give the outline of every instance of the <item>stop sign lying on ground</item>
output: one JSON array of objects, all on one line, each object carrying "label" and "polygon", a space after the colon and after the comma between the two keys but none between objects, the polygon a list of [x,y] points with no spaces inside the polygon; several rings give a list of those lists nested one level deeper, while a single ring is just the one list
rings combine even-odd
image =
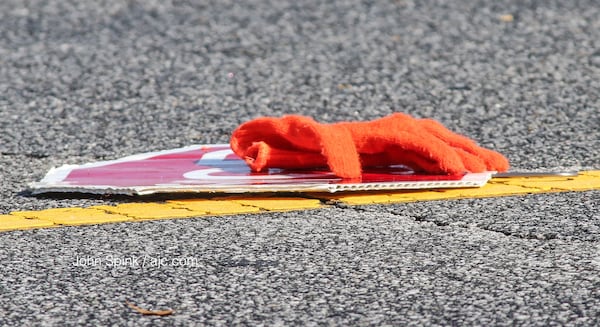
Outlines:
[{"label": "stop sign lying on ground", "polygon": [[491,178],[492,172],[478,173],[451,176],[443,175],[426,175],[416,174],[405,167],[383,167],[366,170],[360,183],[345,182],[328,171],[319,169],[307,171],[272,169],[263,173],[251,172],[246,163],[234,154],[228,145],[218,144],[214,145],[196,145],[170,150],[139,154],[115,160],[89,163],[81,165],[67,165],[51,169],[41,181],[30,184],[31,191],[35,194],[50,192],[74,192],[140,195],[158,193],[193,192],[220,192],[233,193],[256,192],[303,192],[314,191],[319,192],[420,189],[475,187],[483,186]]}]

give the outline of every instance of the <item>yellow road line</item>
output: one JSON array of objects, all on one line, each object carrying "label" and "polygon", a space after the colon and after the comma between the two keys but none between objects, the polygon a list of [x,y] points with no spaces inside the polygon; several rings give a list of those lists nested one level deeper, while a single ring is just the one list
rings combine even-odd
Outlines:
[{"label": "yellow road line", "polygon": [[314,209],[322,207],[321,201],[317,199],[299,198],[287,198],[265,197],[247,197],[243,197],[221,198],[226,201],[231,201],[242,205],[255,207],[269,211],[288,211],[293,210]]},{"label": "yellow road line", "polygon": [[33,219],[29,219],[21,217],[17,215],[0,215],[0,231],[20,229],[38,228],[45,227],[51,227],[56,225],[52,222],[47,220]]},{"label": "yellow road line", "polygon": [[331,201],[355,205],[458,199],[506,196],[556,192],[600,190],[600,170],[585,171],[574,177],[534,177],[512,178],[495,178],[481,188],[464,188],[454,189],[368,192],[320,193],[307,194],[303,197],[253,196],[232,196],[209,199],[196,199],[170,200],[163,203],[144,202],[94,206],[86,208],[55,208],[36,211],[17,211],[4,215],[0,215],[0,231],[106,223],[136,221],[154,219],[185,218],[234,214],[259,213],[269,211],[280,211],[315,209],[326,207]]},{"label": "yellow road line", "polygon": [[97,209],[91,208],[56,208],[37,211],[23,211],[13,212],[10,214],[28,219],[36,219],[48,221],[58,225],[77,225],[103,223],[114,222],[120,222],[132,220],[132,218],[123,215],[111,214]]}]

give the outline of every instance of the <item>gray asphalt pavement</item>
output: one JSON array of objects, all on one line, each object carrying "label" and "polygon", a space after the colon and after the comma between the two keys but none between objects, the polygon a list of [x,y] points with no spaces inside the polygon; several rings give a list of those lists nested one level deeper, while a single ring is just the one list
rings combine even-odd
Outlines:
[{"label": "gray asphalt pavement", "polygon": [[[132,200],[118,197],[31,197],[25,192],[27,183],[41,178],[51,166],[116,158],[135,153],[173,148],[196,143],[225,143],[236,125],[262,115],[304,114],[324,122],[374,119],[396,111],[437,119],[449,128],[507,155],[515,170],[600,169],[600,3],[596,1],[462,1],[425,0],[351,1],[122,1],[5,0],[0,3],[0,212],[113,203]],[[0,325],[168,325],[533,325],[591,325],[600,324],[600,191],[483,199],[440,201],[378,206],[333,206],[319,210],[0,232]],[[173,316],[144,317],[125,306],[126,299],[144,308],[175,309]]]}]

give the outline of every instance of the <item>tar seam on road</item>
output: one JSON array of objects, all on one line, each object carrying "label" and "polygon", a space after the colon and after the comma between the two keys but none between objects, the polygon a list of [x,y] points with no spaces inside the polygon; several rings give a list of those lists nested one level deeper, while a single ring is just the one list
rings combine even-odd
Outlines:
[{"label": "tar seam on road", "polygon": [[145,202],[95,206],[84,208],[55,208],[36,211],[15,211],[5,215],[0,215],[0,231],[107,223],[141,221],[157,219],[191,218],[196,217],[256,213],[272,211],[278,212],[282,211],[316,209],[325,207],[333,203],[343,203],[349,205],[360,205],[475,198],[523,195],[556,192],[588,191],[600,189],[600,170],[580,172],[576,177],[534,177],[512,178],[495,178],[481,188],[465,188],[434,190],[328,193],[315,193],[303,194],[296,197],[287,196],[283,197],[247,196],[226,196],[210,199],[196,199],[170,200],[163,203]]}]

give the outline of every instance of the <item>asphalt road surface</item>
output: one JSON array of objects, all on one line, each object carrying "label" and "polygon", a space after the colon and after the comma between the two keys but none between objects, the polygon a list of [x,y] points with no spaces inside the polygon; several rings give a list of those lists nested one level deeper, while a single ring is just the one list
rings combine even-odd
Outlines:
[{"label": "asphalt road surface", "polygon": [[[26,191],[28,182],[39,180],[50,167],[116,158],[139,152],[168,149],[196,143],[225,143],[236,125],[262,115],[304,114],[324,122],[374,119],[397,111],[434,119],[509,157],[514,170],[600,169],[600,2],[595,0],[453,1],[438,0],[328,1],[123,1],[5,0],[0,3],[0,212],[119,203],[127,199],[92,197],[31,197]],[[319,210],[0,232],[0,325],[224,325],[586,325],[600,324],[600,191],[366,206],[332,206]],[[144,316],[125,306],[126,299],[146,309],[174,309],[174,314],[162,317]],[[142,269],[138,260],[156,263]]]}]

